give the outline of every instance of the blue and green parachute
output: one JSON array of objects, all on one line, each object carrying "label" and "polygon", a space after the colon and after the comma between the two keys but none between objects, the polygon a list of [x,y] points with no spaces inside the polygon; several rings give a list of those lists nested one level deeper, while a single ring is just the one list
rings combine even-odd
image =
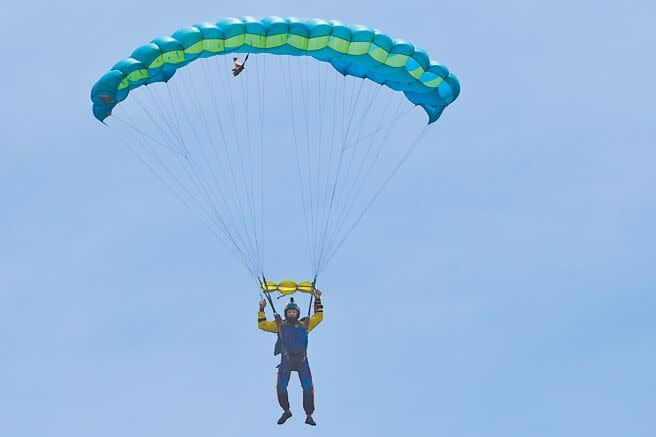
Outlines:
[{"label": "blue and green parachute", "polygon": [[[117,63],[95,83],[91,92],[94,117],[116,129],[119,137],[191,211],[197,213],[214,234],[259,281],[264,270],[264,220],[269,212],[264,193],[271,163],[265,156],[285,144],[294,144],[308,250],[315,279],[347,237],[386,184],[417,145],[420,136],[413,141],[414,133],[425,135],[426,121],[413,128],[407,121],[414,107],[424,108],[430,126],[459,95],[460,84],[447,68],[429,59],[429,54],[413,45],[366,26],[350,26],[334,20],[269,17],[261,19],[242,16],[181,28],[169,37],[157,38],[135,49],[129,57]],[[252,54],[244,74],[235,79],[226,74],[229,68],[226,54]],[[281,126],[289,123],[287,134],[281,135]]]},{"label": "blue and green parachute", "polygon": [[94,116],[101,121],[110,115],[116,103],[125,99],[132,90],[146,84],[170,80],[176,71],[197,59],[232,53],[264,53],[276,55],[310,56],[322,62],[328,62],[340,73],[360,78],[365,78],[404,93],[409,101],[424,108],[429,117],[429,123],[436,121],[446,106],[456,99],[460,91],[459,81],[443,66],[431,61],[427,53],[410,43],[392,38],[386,34],[364,26],[348,26],[337,21],[317,19],[303,20],[295,18],[267,17],[260,20],[250,17],[237,18],[224,18],[215,23],[206,23],[180,29],[168,37],[154,39],[151,43],[138,47],[128,58],[117,63],[93,86],[91,94]]}]

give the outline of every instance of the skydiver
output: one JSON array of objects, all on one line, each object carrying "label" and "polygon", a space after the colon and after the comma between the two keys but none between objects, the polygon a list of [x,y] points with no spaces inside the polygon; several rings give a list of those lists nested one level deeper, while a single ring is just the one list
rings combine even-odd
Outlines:
[{"label": "skydiver", "polygon": [[239,61],[238,57],[233,57],[234,68],[232,70],[233,76],[238,76],[244,69],[249,56],[249,54],[247,54],[246,58],[245,58],[243,63],[239,62]]},{"label": "skydiver", "polygon": [[318,289],[313,292],[315,300],[314,307],[314,315],[299,320],[300,310],[292,299],[285,309],[284,313],[285,319],[281,318],[279,314],[275,314],[275,321],[267,322],[265,313],[266,301],[262,300],[259,304],[258,321],[258,328],[267,332],[277,333],[278,337],[274,350],[274,355],[281,354],[281,360],[278,366],[278,371],[276,388],[278,401],[284,412],[277,423],[282,426],[292,415],[289,404],[287,388],[292,370],[298,373],[303,392],[303,405],[306,415],[306,424],[316,427],[316,423],[312,417],[314,410],[314,392],[310,367],[307,357],[308,333],[314,329],[323,319],[323,307],[321,301],[321,293]]}]

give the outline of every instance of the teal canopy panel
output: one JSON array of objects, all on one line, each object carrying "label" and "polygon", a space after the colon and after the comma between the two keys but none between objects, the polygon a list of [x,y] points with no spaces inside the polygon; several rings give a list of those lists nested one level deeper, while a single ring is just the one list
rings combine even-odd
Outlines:
[{"label": "teal canopy panel", "polygon": [[410,102],[423,108],[429,116],[429,124],[437,120],[444,109],[456,99],[460,91],[459,81],[447,68],[431,60],[426,52],[405,41],[397,40],[374,29],[362,26],[349,26],[333,20],[268,17],[261,19],[251,17],[223,18],[215,23],[204,23],[180,29],[168,37],[158,38],[138,48],[127,58],[118,62],[96,82],[91,91],[94,116],[101,121],[108,117],[117,103],[126,99],[131,90],[146,84],[169,81],[176,71],[197,59],[232,53],[265,53],[277,55],[309,56],[332,65],[341,74],[367,79],[403,93]]}]

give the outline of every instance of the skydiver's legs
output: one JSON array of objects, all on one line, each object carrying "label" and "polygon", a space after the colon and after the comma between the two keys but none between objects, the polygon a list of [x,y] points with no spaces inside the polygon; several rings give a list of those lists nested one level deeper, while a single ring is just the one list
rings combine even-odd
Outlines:
[{"label": "skydiver's legs", "polygon": [[288,397],[287,387],[290,379],[290,375],[291,371],[288,359],[283,355],[281,362],[278,368],[277,384],[276,385],[278,401],[282,409],[287,412],[290,408]]},{"label": "skydiver's legs", "polygon": [[301,385],[303,392],[303,407],[306,413],[309,417],[313,413],[315,408],[314,401],[314,392],[311,371],[307,358],[300,363],[297,369]]}]

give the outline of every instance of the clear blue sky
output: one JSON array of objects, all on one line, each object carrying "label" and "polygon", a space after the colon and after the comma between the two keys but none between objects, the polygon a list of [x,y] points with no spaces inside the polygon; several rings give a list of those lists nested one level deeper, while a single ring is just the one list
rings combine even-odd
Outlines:
[{"label": "clear blue sky", "polygon": [[[656,318],[656,178],[656,114],[654,6],[650,2],[416,1],[382,7],[372,2],[202,2],[36,2],[27,0],[3,5],[0,29],[3,51],[0,145],[0,435],[11,437],[84,437],[264,435],[391,436],[402,434],[454,436],[651,436],[656,428]],[[141,43],[182,26],[232,15],[272,15],[334,18],[371,25],[423,47],[459,75],[463,92],[341,251],[324,276],[326,320],[311,336],[310,353],[317,395],[316,430],[302,424],[298,381],[289,386],[296,416],[283,429],[273,424],[279,412],[274,393],[273,339],[255,328],[257,297],[251,281],[151,175],[90,114],[89,88],[106,69]]]}]

